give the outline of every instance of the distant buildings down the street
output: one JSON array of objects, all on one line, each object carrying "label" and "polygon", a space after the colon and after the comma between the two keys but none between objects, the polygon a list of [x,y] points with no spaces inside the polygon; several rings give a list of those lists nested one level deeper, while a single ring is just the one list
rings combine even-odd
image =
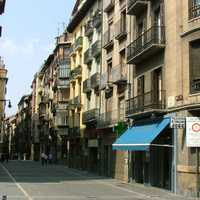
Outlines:
[{"label": "distant buildings down the street", "polygon": [[[188,147],[186,143],[186,132],[185,121],[186,117],[200,117],[200,29],[200,1],[194,0],[178,1],[168,0],[76,0],[70,21],[64,33],[57,37],[55,47],[33,78],[31,94],[23,97],[19,103],[18,115],[7,119],[6,131],[8,148],[11,155],[17,154],[18,158],[39,160],[42,152],[53,155],[53,161],[63,163],[72,168],[87,170],[103,176],[113,177],[126,182],[134,182],[166,189],[176,193],[190,197],[195,197],[199,195],[199,147]],[[172,119],[183,121],[181,126],[171,125]],[[194,131],[198,130],[199,125],[195,124]]]}]

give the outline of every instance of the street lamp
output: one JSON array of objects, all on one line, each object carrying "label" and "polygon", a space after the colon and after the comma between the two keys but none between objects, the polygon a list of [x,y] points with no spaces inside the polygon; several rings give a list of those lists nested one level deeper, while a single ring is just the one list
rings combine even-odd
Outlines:
[{"label": "street lamp", "polygon": [[11,108],[12,107],[11,100],[9,99],[0,99],[0,102],[4,102],[8,101],[8,108]]}]

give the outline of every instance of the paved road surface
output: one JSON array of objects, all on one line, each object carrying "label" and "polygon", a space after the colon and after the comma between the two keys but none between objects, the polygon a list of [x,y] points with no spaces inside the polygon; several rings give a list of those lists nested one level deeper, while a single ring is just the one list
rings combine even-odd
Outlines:
[{"label": "paved road surface", "polygon": [[40,163],[29,161],[11,161],[7,164],[6,162],[4,165],[0,164],[0,200],[1,200],[3,195],[7,195],[7,200],[147,200],[159,200],[157,199],[166,200],[183,200],[183,197],[177,197],[165,191],[149,188],[142,186],[137,186],[126,184],[121,183],[113,179],[104,178],[89,174],[88,173],[70,169],[64,166],[58,165],[53,165],[45,167],[40,165]]}]

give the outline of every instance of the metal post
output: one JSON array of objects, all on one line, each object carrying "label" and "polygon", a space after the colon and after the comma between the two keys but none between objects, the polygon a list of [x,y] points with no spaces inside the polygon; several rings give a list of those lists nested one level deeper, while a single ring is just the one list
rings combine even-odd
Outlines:
[{"label": "metal post", "polygon": [[197,158],[196,156],[197,162],[197,163],[196,167],[197,165],[196,169],[196,173],[197,175],[196,174],[197,179],[196,183],[197,181],[196,191],[197,189],[197,197],[199,197],[199,149],[200,148],[196,147],[196,154]]},{"label": "metal post", "polygon": [[174,193],[177,194],[177,132],[178,132],[176,128],[174,128],[173,131],[173,174],[172,172],[173,187]]}]

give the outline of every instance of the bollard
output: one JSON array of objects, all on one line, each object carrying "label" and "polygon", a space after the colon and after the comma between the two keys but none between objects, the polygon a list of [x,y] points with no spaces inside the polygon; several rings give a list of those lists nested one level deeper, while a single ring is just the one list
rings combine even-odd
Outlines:
[{"label": "bollard", "polygon": [[7,200],[7,196],[5,195],[3,195],[2,198],[2,200]]}]

